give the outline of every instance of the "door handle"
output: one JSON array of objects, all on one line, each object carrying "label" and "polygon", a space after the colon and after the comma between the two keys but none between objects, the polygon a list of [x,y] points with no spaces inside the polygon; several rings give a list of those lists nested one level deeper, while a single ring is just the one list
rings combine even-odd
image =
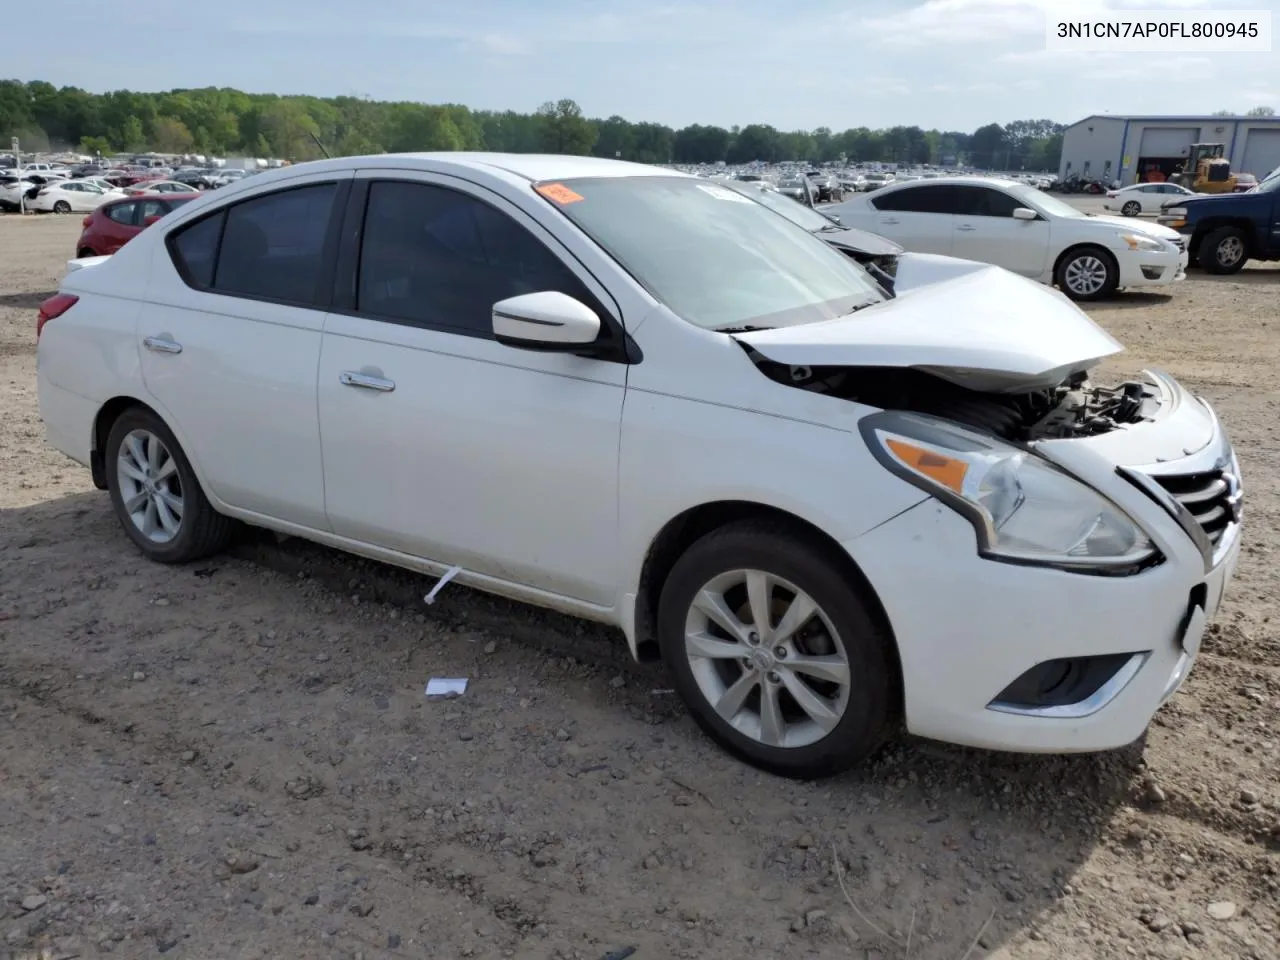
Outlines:
[{"label": "door handle", "polygon": [[339,374],[339,381],[342,385],[384,392],[392,392],[395,388],[395,383],[391,380],[356,372],[344,371]]},{"label": "door handle", "polygon": [[881,218],[879,222],[883,224],[898,224],[899,220],[896,218],[889,218]]},{"label": "door handle", "polygon": [[970,232],[976,229],[974,226],[967,224],[963,224],[956,227],[958,231]]},{"label": "door handle", "polygon": [[174,354],[178,354],[182,352],[182,345],[174,341],[161,337],[156,337],[150,336],[143,339],[143,343],[145,347],[153,351]]}]

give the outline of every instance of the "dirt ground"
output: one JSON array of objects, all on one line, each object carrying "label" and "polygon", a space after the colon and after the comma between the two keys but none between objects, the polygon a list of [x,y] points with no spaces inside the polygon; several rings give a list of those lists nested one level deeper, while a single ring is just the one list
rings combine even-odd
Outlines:
[{"label": "dirt ground", "polygon": [[[143,561],[82,469],[45,446],[35,390],[34,310],[55,287],[78,231],[78,218],[0,217],[0,957],[370,957],[584,958],[695,958],[810,957],[897,960],[1280,957],[1280,318],[1280,269],[1257,268],[1223,280],[1196,273],[1170,295],[1129,295],[1090,312],[1130,348],[1108,373],[1160,366],[1209,396],[1232,431],[1244,464],[1248,531],[1239,576],[1187,687],[1157,717],[1144,746],[1099,756],[1052,758],[993,755],[902,738],[866,769],[813,786],[775,779],[734,762],[704,739],[672,696],[663,669],[631,665],[621,635],[449,586],[430,609],[420,601],[431,582],[295,541],[259,537],[204,565],[171,569]],[[465,697],[427,702],[422,692],[429,676],[471,678]]]}]

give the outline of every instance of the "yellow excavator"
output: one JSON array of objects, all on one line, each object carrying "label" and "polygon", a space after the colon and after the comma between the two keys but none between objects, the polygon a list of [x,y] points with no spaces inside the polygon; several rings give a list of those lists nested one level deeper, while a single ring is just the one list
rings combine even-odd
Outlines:
[{"label": "yellow excavator", "polygon": [[1225,145],[1221,143],[1200,143],[1190,146],[1188,158],[1179,170],[1169,177],[1169,181],[1199,193],[1217,194],[1234,192],[1238,180],[1231,171],[1229,160],[1225,158]]}]

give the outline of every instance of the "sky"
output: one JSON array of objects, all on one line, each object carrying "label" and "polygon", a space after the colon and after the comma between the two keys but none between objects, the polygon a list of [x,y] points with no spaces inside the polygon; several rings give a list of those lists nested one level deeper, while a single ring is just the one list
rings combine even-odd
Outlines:
[{"label": "sky", "polygon": [[1077,11],[1081,18],[1104,9],[1269,9],[1280,31],[1280,0],[803,0],[449,0],[227,0],[130,16],[118,5],[69,0],[56,17],[71,13],[77,29],[59,32],[56,41],[7,45],[0,72],[12,77],[103,91],[229,86],[252,92],[459,103],[478,109],[533,111],[544,100],[574,98],[588,116],[659,122],[678,127],[697,122],[725,126],[768,123],[785,130],[905,125],[967,131],[988,123],[1042,117],[1068,123],[1094,113],[1181,114],[1280,106],[1280,46],[1270,53],[1088,53],[1045,50],[1045,12]]}]

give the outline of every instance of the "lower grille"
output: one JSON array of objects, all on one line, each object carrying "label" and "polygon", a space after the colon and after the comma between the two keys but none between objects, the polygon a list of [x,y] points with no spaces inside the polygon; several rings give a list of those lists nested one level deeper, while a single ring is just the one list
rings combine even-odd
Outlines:
[{"label": "lower grille", "polygon": [[1240,497],[1239,480],[1228,470],[1215,470],[1201,473],[1177,475],[1159,475],[1151,477],[1177,500],[1198,522],[1212,543],[1216,545],[1231,524],[1239,521]]}]

